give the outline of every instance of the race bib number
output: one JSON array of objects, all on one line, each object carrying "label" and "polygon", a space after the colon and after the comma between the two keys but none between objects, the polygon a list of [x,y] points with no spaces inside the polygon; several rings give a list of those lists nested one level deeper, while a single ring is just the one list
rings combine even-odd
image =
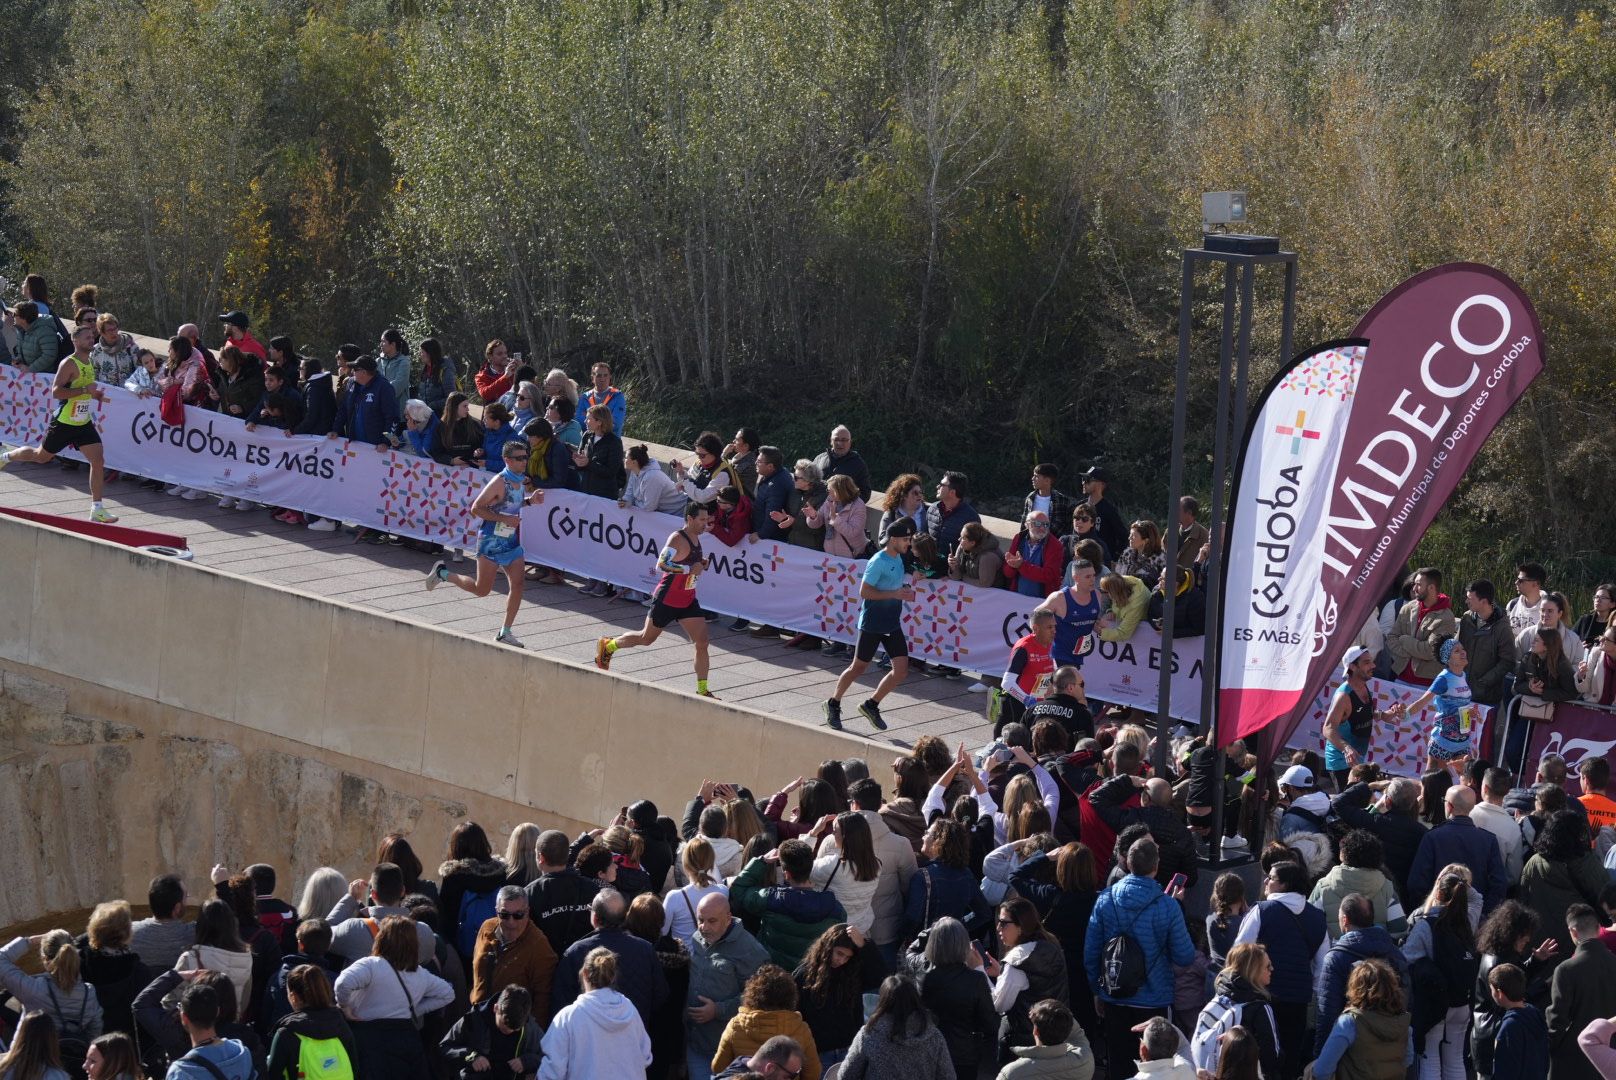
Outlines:
[{"label": "race bib number", "polygon": [[1052,673],[1044,673],[1038,677],[1032,690],[1033,695],[1041,698],[1046,696],[1046,693],[1052,678]]},{"label": "race bib number", "polygon": [[87,396],[72,399],[67,419],[73,423],[83,423],[88,421],[90,417],[93,399]]},{"label": "race bib number", "polygon": [[505,522],[496,522],[493,531],[494,536],[501,539],[509,539],[515,536],[518,527]]}]

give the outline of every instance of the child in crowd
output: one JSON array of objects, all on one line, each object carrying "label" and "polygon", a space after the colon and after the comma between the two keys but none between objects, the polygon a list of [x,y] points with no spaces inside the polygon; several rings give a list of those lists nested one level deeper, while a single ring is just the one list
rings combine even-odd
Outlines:
[{"label": "child in crowd", "polygon": [[484,442],[483,447],[475,452],[475,456],[485,469],[496,471],[503,467],[503,449],[506,443],[520,438],[511,422],[512,413],[498,402],[485,406],[483,412]]},{"label": "child in crowd", "polygon": [[1549,1047],[1546,1023],[1537,1007],[1525,1001],[1527,980],[1523,969],[1513,964],[1500,964],[1489,970],[1487,980],[1493,1000],[1504,1012],[1498,1028],[1494,1048],[1492,1080],[1540,1080],[1549,1068]]},{"label": "child in crowd", "polygon": [[124,384],[124,388],[142,397],[155,396],[160,392],[157,383],[159,362],[155,353],[148,349],[140,349],[137,354],[136,367]]},{"label": "child in crowd", "polygon": [[1229,871],[1220,875],[1215,881],[1212,896],[1212,911],[1205,917],[1205,947],[1208,959],[1207,992],[1210,997],[1212,979],[1225,965],[1228,953],[1235,943],[1236,936],[1248,907],[1244,880],[1235,872]]}]

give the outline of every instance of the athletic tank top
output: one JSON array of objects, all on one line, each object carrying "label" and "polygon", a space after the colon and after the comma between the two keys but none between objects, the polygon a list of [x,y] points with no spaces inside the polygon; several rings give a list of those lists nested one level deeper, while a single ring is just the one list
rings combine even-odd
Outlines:
[{"label": "athletic tank top", "polygon": [[[653,593],[654,601],[667,607],[679,609],[690,607],[695,601],[695,580],[693,575],[664,572]],[[693,566],[701,561],[703,554],[699,540],[692,540],[687,533],[685,537],[691,549],[686,557],[674,561],[679,565]]]},{"label": "athletic tank top", "polygon": [[[505,485],[505,496],[490,508],[497,514],[519,516],[523,502],[524,494],[522,477],[504,468],[490,483],[503,481]],[[514,540],[517,534],[517,527],[503,522],[483,520],[480,534],[485,538],[495,538]]]},{"label": "athletic tank top", "polygon": [[1054,641],[1051,651],[1056,664],[1081,666],[1083,659],[1093,648],[1093,631],[1100,615],[1100,605],[1098,589],[1092,592],[1088,603],[1077,603],[1072,587],[1064,589],[1065,595],[1066,613],[1058,619]]},{"label": "athletic tank top", "polygon": [[1050,650],[1039,643],[1035,635],[1028,634],[1017,641],[1014,648],[1026,650],[1026,664],[1016,678],[1016,684],[1022,695],[1042,697],[1053,674],[1054,664]]},{"label": "athletic tank top", "polygon": [[[63,401],[56,418],[57,422],[74,426],[83,426],[90,423],[93,398],[88,393],[68,398]],[[70,358],[76,363],[77,375],[69,385],[70,389],[88,388],[95,383],[95,372],[93,364],[80,360],[75,353]]]},{"label": "athletic tank top", "polygon": [[[1347,696],[1349,704],[1349,712],[1341,731],[1343,739],[1361,755],[1367,753],[1372,735],[1375,709],[1373,695],[1367,701],[1360,701],[1352,691],[1350,685],[1344,682],[1336,690],[1335,697]],[[1325,747],[1326,769],[1338,771],[1349,768],[1346,755],[1326,740]]]}]

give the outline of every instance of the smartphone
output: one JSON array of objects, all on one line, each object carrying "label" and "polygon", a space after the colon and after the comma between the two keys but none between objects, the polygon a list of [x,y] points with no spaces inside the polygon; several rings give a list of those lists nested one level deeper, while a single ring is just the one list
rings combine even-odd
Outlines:
[{"label": "smartphone", "polygon": [[1170,880],[1166,890],[1170,893],[1175,890],[1182,888],[1187,885],[1187,878],[1185,874],[1181,872],[1175,874]]}]

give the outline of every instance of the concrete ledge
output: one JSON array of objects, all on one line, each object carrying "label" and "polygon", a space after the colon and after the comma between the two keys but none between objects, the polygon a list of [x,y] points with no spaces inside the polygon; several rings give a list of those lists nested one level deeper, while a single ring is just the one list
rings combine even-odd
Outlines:
[{"label": "concrete ledge", "polygon": [[212,862],[270,861],[284,874],[283,899],[311,869],[328,862],[353,875],[365,870],[383,831],[420,829],[418,851],[431,870],[458,816],[478,816],[498,846],[518,822],[602,824],[630,799],[648,797],[675,818],[704,777],[749,783],[763,793],[831,757],[881,755],[890,746],[678,692],[541,655],[505,649],[460,634],[206,567],[155,556],[24,521],[0,517],[0,668],[13,674],[0,693],[0,822],[6,850],[39,853],[0,897],[0,925],[121,894],[138,901],[151,875],[173,868],[202,883]]}]

